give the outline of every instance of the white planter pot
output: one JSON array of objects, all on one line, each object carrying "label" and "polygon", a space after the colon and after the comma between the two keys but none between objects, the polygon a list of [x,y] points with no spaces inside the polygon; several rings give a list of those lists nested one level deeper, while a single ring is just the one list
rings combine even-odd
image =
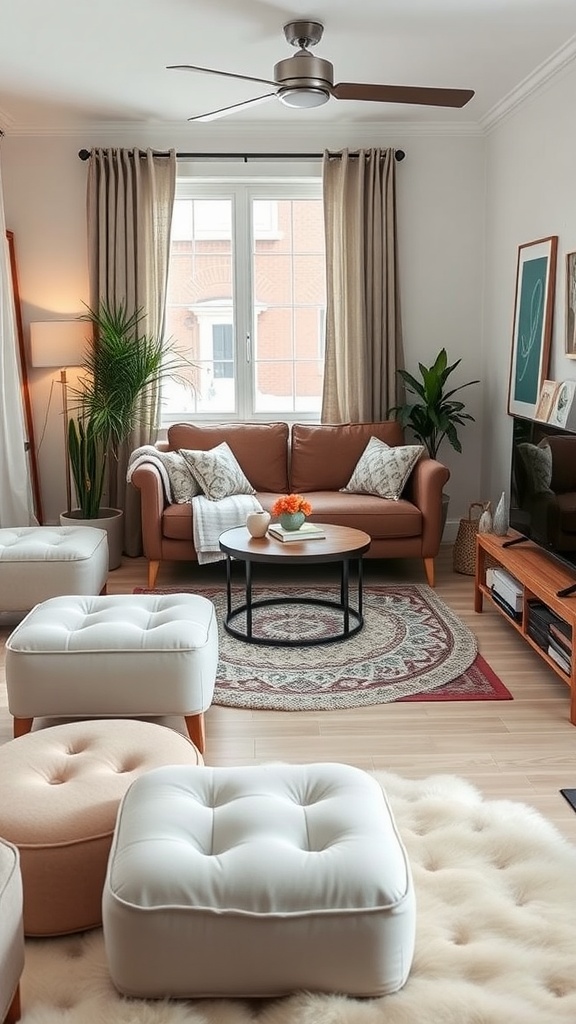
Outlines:
[{"label": "white planter pot", "polygon": [[123,511],[118,509],[101,508],[99,518],[85,519],[80,509],[76,509],[60,514],[60,526],[75,526],[82,525],[105,530],[108,536],[109,560],[109,570],[116,569],[121,566],[123,545]]}]

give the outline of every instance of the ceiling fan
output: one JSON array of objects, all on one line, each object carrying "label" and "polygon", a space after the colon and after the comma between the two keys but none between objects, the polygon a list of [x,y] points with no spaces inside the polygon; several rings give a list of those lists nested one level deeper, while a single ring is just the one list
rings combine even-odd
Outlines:
[{"label": "ceiling fan", "polygon": [[355,100],[426,105],[461,108],[474,96],[474,90],[351,83],[333,84],[333,64],[314,55],[309,50],[321,40],[324,25],[315,21],[292,21],[284,26],[284,34],[288,43],[298,48],[295,54],[274,64],[274,80],[191,65],[171,65],[168,69],[192,71],[217,75],[274,86],[274,91],[249,100],[214,110],[188,119],[192,121],[209,121],[262,103],[276,97],[286,105],[297,108],[310,108],[323,105],[332,97],[339,100]]}]

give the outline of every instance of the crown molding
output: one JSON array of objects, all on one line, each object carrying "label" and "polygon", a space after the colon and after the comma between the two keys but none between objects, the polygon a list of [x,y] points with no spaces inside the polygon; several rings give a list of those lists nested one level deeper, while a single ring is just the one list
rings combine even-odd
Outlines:
[{"label": "crown molding", "polygon": [[[373,144],[375,136],[413,137],[430,136],[482,136],[483,130],[476,122],[432,122],[422,123],[395,121],[373,122],[334,122],[282,125],[277,122],[250,122],[231,119],[217,125],[189,126],[180,122],[100,122],[94,121],[72,125],[22,124],[6,123],[6,136],[21,137],[71,138],[80,140],[90,149],[90,137],[123,138],[124,145],[130,145],[125,136],[134,135],[141,142],[143,136],[166,141],[166,145],[176,145],[193,147],[200,140],[203,148],[213,145],[229,150],[234,136],[250,137],[250,147],[260,144],[268,150],[276,144],[280,150],[285,149],[287,142],[292,141],[305,146],[307,140],[316,150],[319,145],[333,146],[332,140],[345,137],[347,144],[354,146],[363,142]],[[237,144],[243,149],[247,146],[246,141]],[[0,110],[0,123],[3,118]]]},{"label": "crown molding", "polygon": [[494,106],[480,121],[480,125],[485,135],[490,132],[530,97],[536,94],[554,78],[559,75],[574,62],[576,55],[576,36],[574,36],[551,57],[540,65],[505,97]]}]

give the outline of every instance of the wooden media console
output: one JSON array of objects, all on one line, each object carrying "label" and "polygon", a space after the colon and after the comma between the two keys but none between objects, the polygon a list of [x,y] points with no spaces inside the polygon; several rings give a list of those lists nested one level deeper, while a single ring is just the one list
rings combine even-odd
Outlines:
[{"label": "wooden media console", "polygon": [[[531,540],[523,540],[508,547],[505,543],[522,537],[514,531],[510,531],[506,538],[490,534],[478,534],[476,542],[476,564],[474,606],[476,612],[482,612],[484,596],[488,597],[493,605],[536,652],[570,688],[570,722],[576,726],[576,659],[573,654],[572,645],[576,630],[576,591],[564,596],[559,593],[576,585],[576,576]],[[522,608],[515,617],[512,609],[506,610],[496,599],[486,579],[487,568],[497,565],[514,577],[522,589]],[[548,651],[549,644],[540,635],[537,641],[535,627],[536,609],[539,609],[565,639],[566,648],[571,652],[565,656],[570,669],[567,673]]]}]

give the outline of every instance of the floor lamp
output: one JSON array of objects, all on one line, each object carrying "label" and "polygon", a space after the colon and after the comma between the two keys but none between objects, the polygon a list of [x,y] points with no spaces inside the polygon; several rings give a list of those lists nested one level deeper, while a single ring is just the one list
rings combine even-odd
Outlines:
[{"label": "floor lamp", "polygon": [[68,413],[67,368],[81,365],[86,344],[86,324],[76,319],[70,320],[55,320],[40,322],[31,322],[30,327],[31,365],[35,367],[60,367],[60,380],[62,395],[62,408],[64,441],[67,513],[71,511],[72,501],[70,464],[68,450]]}]

